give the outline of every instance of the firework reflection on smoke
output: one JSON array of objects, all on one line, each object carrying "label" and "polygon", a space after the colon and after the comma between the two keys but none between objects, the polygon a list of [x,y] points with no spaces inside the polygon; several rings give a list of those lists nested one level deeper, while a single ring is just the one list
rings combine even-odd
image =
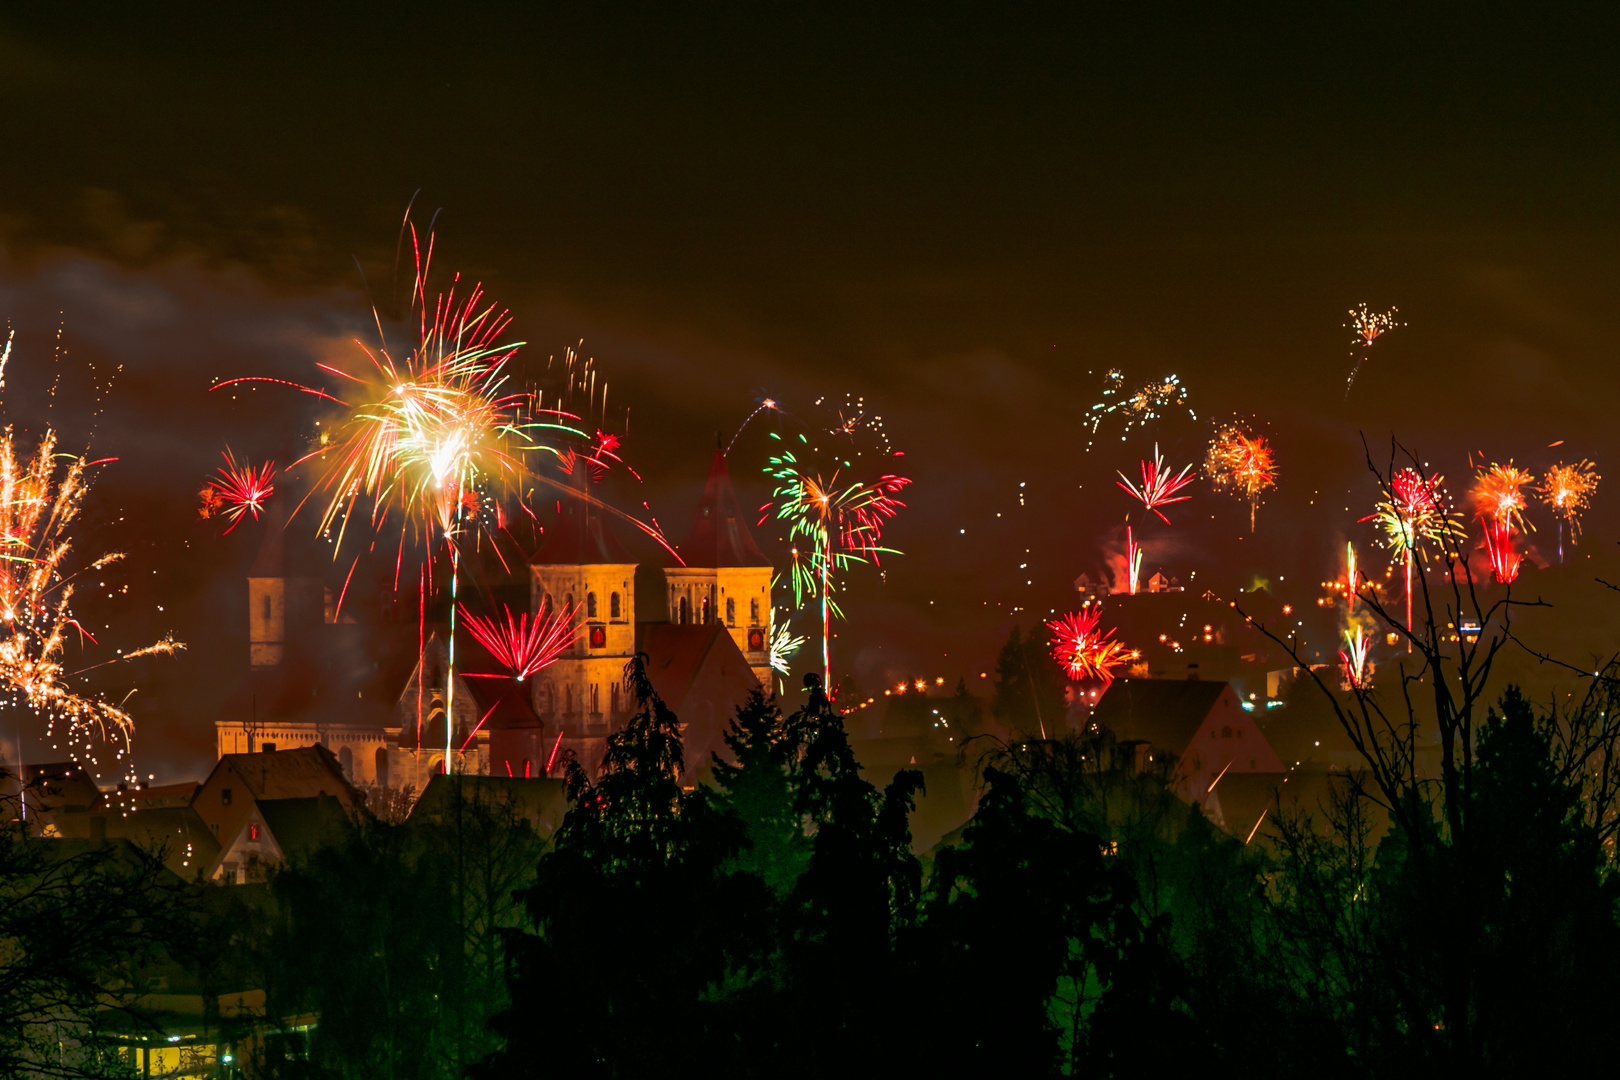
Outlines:
[{"label": "firework reflection on smoke", "polygon": [[1175,494],[1192,482],[1192,465],[1185,466],[1179,473],[1172,473],[1165,464],[1156,443],[1152,462],[1145,460],[1140,462],[1142,479],[1140,488],[1121,472],[1117,473],[1121,479],[1115,483],[1141,502],[1168,525],[1170,521],[1159,508],[1176,502],[1189,500],[1192,496]]},{"label": "firework reflection on smoke", "polygon": [[[126,755],[135,724],[126,710],[76,688],[72,677],[92,668],[68,672],[63,661],[70,632],[80,640],[94,641],[72,614],[74,583],[79,574],[102,569],[123,558],[118,552],[100,555],[75,572],[67,566],[74,542],[73,532],[87,487],[84,458],[57,454],[55,432],[47,428],[31,455],[19,451],[15,430],[8,426],[0,437],[0,537],[4,537],[0,569],[0,682],[45,720],[45,736],[63,739],[73,760],[93,760],[95,739],[115,743],[119,759]],[[168,635],[157,643],[125,654],[107,663],[179,651],[185,646]]]},{"label": "firework reflection on smoke", "polygon": [[1367,351],[1379,337],[1390,330],[1406,324],[1393,321],[1399,310],[1394,308],[1382,313],[1371,312],[1365,302],[1348,312],[1351,321],[1344,326],[1354,331],[1353,347],[1359,347],[1362,352],[1351,352],[1357,359],[1347,379],[1345,395],[1347,399],[1366,357]]},{"label": "firework reflection on smoke", "polygon": [[1241,421],[1232,421],[1217,428],[1206,451],[1205,470],[1216,489],[1246,500],[1249,504],[1252,534],[1255,528],[1257,507],[1264,492],[1275,486],[1277,473],[1274,453],[1265,437],[1251,433]]},{"label": "firework reflection on smoke", "polygon": [[1512,549],[1513,531],[1533,531],[1533,526],[1522,516],[1527,503],[1524,488],[1534,480],[1527,470],[1514,466],[1511,461],[1505,466],[1494,464],[1478,473],[1471,494],[1483,526],[1485,544],[1495,578],[1499,583],[1508,584],[1516,578],[1522,557]]},{"label": "firework reflection on smoke", "polygon": [[1112,639],[1116,629],[1100,630],[1101,606],[1087,605],[1079,612],[1052,620],[1046,623],[1052,634],[1052,656],[1061,665],[1071,679],[1094,678],[1109,684],[1113,679],[1115,670],[1136,655],[1122,643]]},{"label": "firework reflection on smoke", "polygon": [[1571,546],[1578,546],[1580,531],[1580,515],[1589,506],[1600,479],[1591,461],[1583,460],[1570,466],[1561,462],[1548,470],[1542,482],[1535,490],[1559,521],[1559,562],[1563,563],[1563,535],[1567,523]]},{"label": "firework reflection on smoke", "polygon": [[255,468],[250,464],[237,462],[228,447],[223,453],[226,464],[218,469],[218,476],[207,481],[200,491],[200,517],[206,520],[216,516],[224,516],[230,523],[222,535],[227,535],[249,514],[255,522],[274,491],[272,480],[275,473],[274,461]]},{"label": "firework reflection on smoke", "polygon": [[1178,376],[1173,374],[1146,384],[1128,395],[1124,391],[1124,376],[1118,369],[1111,369],[1107,374],[1100,400],[1088,409],[1091,438],[1088,443],[1089,450],[1104,420],[1112,416],[1119,416],[1125,421],[1120,438],[1123,442],[1132,429],[1156,420],[1172,409],[1185,409],[1190,417],[1196,420],[1196,414],[1187,403],[1186,391]]},{"label": "firework reflection on smoke", "polygon": [[527,612],[515,615],[503,604],[503,618],[470,615],[462,606],[462,618],[470,633],[510,674],[513,679],[521,681],[549,666],[575,642],[584,625],[576,621],[580,611],[579,605],[566,605],[554,612],[543,610],[531,623]]}]

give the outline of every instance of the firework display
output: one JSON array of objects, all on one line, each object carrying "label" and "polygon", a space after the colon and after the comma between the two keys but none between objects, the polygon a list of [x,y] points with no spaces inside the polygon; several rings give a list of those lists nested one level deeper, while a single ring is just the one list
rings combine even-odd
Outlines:
[{"label": "firework display", "polygon": [[1354,333],[1352,354],[1355,358],[1355,363],[1347,379],[1345,394],[1347,399],[1366,358],[1367,351],[1377,339],[1390,330],[1405,325],[1393,320],[1399,309],[1394,309],[1381,313],[1370,311],[1367,304],[1363,303],[1348,312],[1351,321],[1344,325]]},{"label": "firework display", "polygon": [[[833,598],[837,575],[858,564],[878,564],[881,555],[900,553],[882,545],[883,527],[905,504],[895,497],[910,482],[908,478],[887,473],[871,481],[841,479],[839,470],[826,475],[813,471],[790,449],[770,457],[765,473],[775,482],[771,502],[762,507],[761,523],[772,515],[786,523],[794,543],[791,582],[797,606],[807,597],[819,598],[821,611],[823,678],[831,685],[830,621],[843,616]],[[803,434],[797,438],[805,448],[814,451]]]},{"label": "firework display", "polygon": [[1189,464],[1178,473],[1172,473],[1165,464],[1157,444],[1155,444],[1153,461],[1140,461],[1141,471],[1141,483],[1140,488],[1120,471],[1120,480],[1115,482],[1168,525],[1170,520],[1162,513],[1161,507],[1190,499],[1191,495],[1176,495],[1179,491],[1191,483],[1193,466]]},{"label": "firework display", "polygon": [[[115,744],[117,758],[125,758],[135,723],[127,711],[79,688],[64,661],[70,639],[94,641],[73,614],[72,604],[77,578],[120,561],[121,553],[102,554],[75,570],[68,564],[75,542],[74,530],[87,488],[83,457],[58,454],[56,433],[47,428],[29,454],[19,447],[19,437],[11,426],[0,435],[0,534],[5,540],[0,569],[0,683],[45,722],[45,737],[62,740],[73,760],[93,759],[97,739]],[[119,659],[177,652],[185,647],[170,636],[150,646],[125,653]]]},{"label": "firework display", "polygon": [[542,611],[531,623],[527,611],[516,615],[503,605],[503,618],[471,615],[462,607],[462,620],[471,634],[510,674],[511,678],[521,681],[551,665],[578,637],[584,626],[578,619],[580,607],[576,604],[550,612]]},{"label": "firework display", "polygon": [[1346,647],[1338,655],[1348,684],[1352,687],[1362,687],[1370,673],[1368,669],[1368,652],[1370,640],[1358,625],[1353,632],[1345,632]]},{"label": "firework display", "polygon": [[1049,621],[1047,625],[1052,634],[1052,655],[1072,679],[1092,678],[1108,683],[1114,679],[1114,671],[1135,655],[1124,644],[1113,639],[1114,629],[1103,631],[1099,628],[1101,607],[1088,605],[1079,612]]},{"label": "firework display", "polygon": [[1135,541],[1133,530],[1127,525],[1126,532],[1126,553],[1128,584],[1128,593],[1135,596],[1140,590],[1141,574],[1144,558],[1144,552],[1140,544]]},{"label": "firework display", "polygon": [[272,480],[275,474],[274,461],[255,468],[250,464],[238,464],[229,448],[224,451],[225,465],[218,469],[218,475],[206,482],[200,491],[200,516],[204,519],[221,516],[231,523],[223,532],[229,534],[248,514],[256,521],[274,491]]},{"label": "firework display", "polygon": [[1208,447],[1205,462],[1205,470],[1215,488],[1247,501],[1250,511],[1251,534],[1255,529],[1257,508],[1264,492],[1276,486],[1277,469],[1273,450],[1263,436],[1253,434],[1238,420],[1217,427]]},{"label": "firework display", "polygon": [[1517,576],[1522,558],[1513,548],[1512,539],[1515,531],[1533,531],[1533,527],[1524,516],[1526,505],[1525,487],[1534,481],[1530,471],[1514,466],[1511,460],[1506,466],[1494,464],[1478,473],[1471,495],[1483,526],[1486,551],[1496,580],[1504,584],[1511,583]]},{"label": "firework display", "polygon": [[1563,561],[1563,541],[1566,524],[1571,545],[1578,545],[1580,530],[1580,515],[1589,505],[1600,479],[1592,462],[1584,460],[1570,466],[1560,462],[1548,470],[1541,484],[1534,489],[1541,497],[1544,504],[1552,510],[1559,523],[1559,558]]},{"label": "firework display", "polygon": [[1412,629],[1413,570],[1414,560],[1422,556],[1425,543],[1439,543],[1462,535],[1461,526],[1445,508],[1441,475],[1426,477],[1416,469],[1409,467],[1394,471],[1389,481],[1386,498],[1378,503],[1374,513],[1359,520],[1377,522],[1382,532],[1383,543],[1403,562],[1405,585],[1406,627]]},{"label": "firework display", "polygon": [[1186,391],[1177,375],[1171,374],[1159,380],[1149,382],[1133,392],[1125,393],[1124,373],[1112,368],[1107,374],[1100,400],[1089,408],[1087,417],[1093,442],[1104,421],[1115,416],[1124,421],[1120,440],[1125,440],[1131,430],[1157,420],[1171,410],[1185,409],[1191,418],[1196,419],[1196,415],[1188,404]]}]

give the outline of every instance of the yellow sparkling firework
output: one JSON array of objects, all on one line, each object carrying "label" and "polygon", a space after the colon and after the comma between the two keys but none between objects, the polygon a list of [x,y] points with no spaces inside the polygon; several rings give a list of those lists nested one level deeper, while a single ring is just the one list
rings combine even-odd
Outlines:
[{"label": "yellow sparkling firework", "polygon": [[[71,632],[82,640],[89,637],[71,613],[75,574],[66,567],[73,545],[72,534],[86,489],[83,457],[57,454],[55,432],[47,429],[31,455],[19,452],[15,431],[8,426],[0,437],[0,683],[45,720],[47,737],[63,740],[73,759],[92,758],[96,738],[115,743],[121,759],[127,752],[134,721],[124,709],[78,689],[63,662]],[[185,646],[168,637],[152,645],[123,655],[120,659],[178,651]],[[123,557],[110,552],[92,560],[77,574],[102,569]]]},{"label": "yellow sparkling firework", "polygon": [[1578,543],[1580,514],[1589,507],[1591,499],[1596,490],[1600,477],[1591,461],[1583,460],[1573,465],[1559,464],[1548,470],[1541,484],[1534,489],[1559,519],[1568,526],[1572,544]]}]

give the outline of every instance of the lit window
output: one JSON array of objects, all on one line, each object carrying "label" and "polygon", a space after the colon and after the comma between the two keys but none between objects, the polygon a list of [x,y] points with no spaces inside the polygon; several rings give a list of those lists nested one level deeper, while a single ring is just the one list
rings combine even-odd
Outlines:
[{"label": "lit window", "polygon": [[248,827],[248,839],[252,841],[258,841],[260,838],[260,826],[256,823],[251,823]]},{"label": "lit window", "polygon": [[228,806],[232,803],[232,788],[221,788],[221,805]]}]

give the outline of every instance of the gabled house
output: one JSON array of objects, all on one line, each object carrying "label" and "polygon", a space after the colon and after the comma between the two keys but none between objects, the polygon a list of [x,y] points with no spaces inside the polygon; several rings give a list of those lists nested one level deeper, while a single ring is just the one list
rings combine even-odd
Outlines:
[{"label": "gabled house", "polygon": [[1219,819],[1218,784],[1227,773],[1282,773],[1284,767],[1249,712],[1243,709],[1235,692],[1227,682],[1126,678],[1113,681],[1100,699],[1090,719],[1100,727],[1108,729],[1120,743],[1134,743],[1149,758],[1163,753],[1174,757],[1177,763],[1172,783],[1178,795],[1205,808],[1210,817]]},{"label": "gabled house", "polygon": [[259,800],[255,802],[235,833],[223,841],[221,849],[206,874],[207,879],[225,884],[251,883],[263,880],[269,867],[287,860],[304,857],[320,846],[339,839],[348,819],[348,810],[339,799],[324,794],[317,796]]},{"label": "gabled house", "polygon": [[282,800],[327,798],[346,813],[363,801],[344,776],[336,757],[324,746],[316,745],[298,749],[224,755],[197,792],[191,807],[219,843],[222,851],[207,874],[214,879],[227,871],[234,880],[243,880],[244,865],[230,853],[240,837],[251,832],[250,825],[266,826],[270,824],[260,804]]}]

